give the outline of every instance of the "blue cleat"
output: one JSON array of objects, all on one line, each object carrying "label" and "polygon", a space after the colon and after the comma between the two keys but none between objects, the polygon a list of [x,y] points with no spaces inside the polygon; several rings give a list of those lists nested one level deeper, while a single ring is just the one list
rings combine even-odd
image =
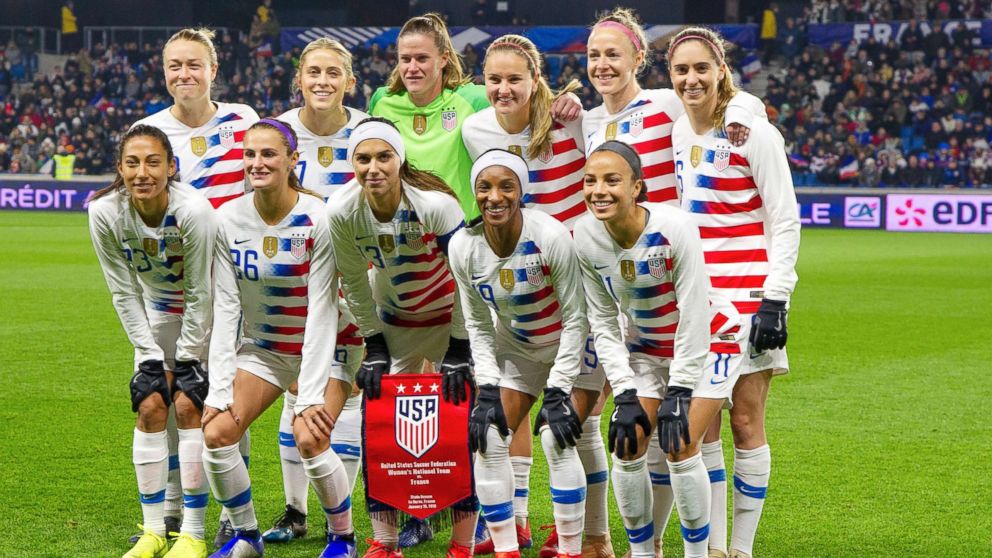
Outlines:
[{"label": "blue cleat", "polygon": [[264,554],[264,547],[261,536],[257,530],[250,531],[236,530],[232,538],[219,550],[210,556],[210,558],[261,558]]},{"label": "blue cleat", "polygon": [[318,558],[357,558],[357,552],[354,534],[346,535],[329,534],[327,536],[327,545]]},{"label": "blue cleat", "polygon": [[273,527],[263,533],[262,537],[264,542],[269,543],[285,543],[297,539],[303,538],[308,534],[307,516],[289,505],[287,505],[283,514],[276,521]]},{"label": "blue cleat", "polygon": [[398,537],[398,543],[400,548],[406,548],[415,546],[433,539],[433,533],[430,525],[426,522],[411,516],[410,518],[404,525]]}]

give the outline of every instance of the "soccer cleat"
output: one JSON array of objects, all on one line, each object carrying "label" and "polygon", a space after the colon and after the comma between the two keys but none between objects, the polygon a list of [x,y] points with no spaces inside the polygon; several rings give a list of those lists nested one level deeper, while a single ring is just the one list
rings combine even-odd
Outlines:
[{"label": "soccer cleat", "polygon": [[708,558],[728,558],[727,554],[720,550],[712,548],[708,548]]},{"label": "soccer cleat", "polygon": [[217,533],[214,540],[214,548],[218,549],[226,545],[235,535],[235,531],[231,523],[228,519],[225,519],[220,521]]},{"label": "soccer cleat", "polygon": [[582,549],[581,558],[615,558],[615,554],[612,545],[610,536],[608,533],[604,535],[589,535],[585,536],[582,545]]},{"label": "soccer cleat", "polygon": [[[529,524],[525,526],[521,526],[515,523],[518,547],[520,549],[532,548],[533,542]],[[478,529],[477,527],[476,542],[473,553],[474,556],[481,556],[495,553],[493,542],[487,531],[486,539],[482,542],[478,542]],[[558,555],[556,550],[553,556]],[[480,520],[480,525],[485,523]]]},{"label": "soccer cleat", "polygon": [[429,524],[425,521],[411,517],[404,525],[398,536],[398,543],[400,548],[409,548],[433,539],[433,532]]},{"label": "soccer cleat", "polygon": [[[176,517],[166,516],[164,519],[166,530],[166,539],[171,542],[175,540],[175,536],[181,529],[181,517]],[[139,531],[128,538],[128,544],[135,545],[144,533],[144,531]]]},{"label": "soccer cleat", "polygon": [[739,550],[734,549],[729,552],[729,558],[752,558],[751,555]]},{"label": "soccer cleat", "polygon": [[249,532],[248,531],[236,530],[232,538],[220,549],[208,558],[261,558],[264,553],[264,545],[260,535],[257,530]]},{"label": "soccer cleat", "polygon": [[542,530],[550,530],[549,534],[539,551],[539,558],[558,558],[558,538],[556,528],[554,524],[542,526],[539,528]]},{"label": "soccer cleat", "polygon": [[395,550],[390,548],[379,542],[372,539],[366,539],[366,543],[370,546],[361,558],[403,558],[402,550],[397,549]]},{"label": "soccer cleat", "polygon": [[496,552],[494,558],[521,558],[521,555],[518,549],[514,551],[500,552]]},{"label": "soccer cleat", "polygon": [[172,547],[164,558],[207,558],[208,554],[206,543],[204,539],[197,539],[186,533],[180,533]]},{"label": "soccer cleat", "polygon": [[516,524],[516,530],[518,546],[521,549],[527,549],[533,547],[533,542],[531,530],[529,522],[528,522],[523,526]]},{"label": "soccer cleat", "polygon": [[326,538],[327,544],[323,551],[318,558],[357,558],[357,553],[354,535],[338,535],[329,533]]},{"label": "soccer cleat", "polygon": [[164,556],[168,550],[168,544],[166,538],[151,532],[145,531],[132,548],[128,552],[123,555],[123,558],[159,558]]},{"label": "soccer cleat", "polygon": [[474,555],[477,556],[481,556],[480,551],[481,545],[488,543],[490,546],[492,545],[490,535],[484,519],[481,516],[478,520],[475,534]]},{"label": "soccer cleat", "polygon": [[452,540],[446,554],[446,558],[472,558],[473,554],[473,550],[471,548],[460,545]]},{"label": "soccer cleat", "polygon": [[280,543],[285,543],[297,539],[303,538],[308,534],[307,516],[298,510],[287,504],[284,513],[278,518],[273,526],[262,534],[263,542]]}]

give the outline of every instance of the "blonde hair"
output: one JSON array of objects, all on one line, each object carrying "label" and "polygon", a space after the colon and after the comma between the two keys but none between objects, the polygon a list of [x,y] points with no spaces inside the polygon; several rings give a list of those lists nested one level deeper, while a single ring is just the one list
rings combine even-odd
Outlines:
[{"label": "blonde hair", "polygon": [[722,129],[724,125],[726,110],[731,100],[739,90],[735,85],[729,68],[726,63],[726,51],[724,39],[716,32],[704,27],[689,27],[680,31],[670,40],[667,56],[671,72],[671,59],[676,47],[686,42],[695,41],[704,45],[709,51],[718,64],[718,68],[724,70],[724,75],[717,85],[717,101],[713,116],[713,125],[715,129]]},{"label": "blonde hair", "polygon": [[636,70],[635,75],[640,75],[649,65],[651,53],[649,47],[648,41],[636,11],[630,8],[616,7],[610,12],[599,17],[593,26],[593,30],[599,25],[606,22],[615,22],[629,29],[637,39],[640,44],[640,48],[631,40],[631,46],[635,53],[640,52],[644,55],[643,60]]},{"label": "blonde hair", "polygon": [[178,41],[189,41],[198,43],[208,50],[208,56],[211,67],[215,68],[219,65],[217,52],[213,42],[215,36],[215,32],[208,28],[202,27],[200,28],[184,28],[172,35],[165,44],[163,48],[163,59],[165,50],[172,43]]},{"label": "blonde hair", "polygon": [[308,43],[300,54],[299,61],[295,76],[291,84],[291,93],[294,95],[300,92],[300,82],[306,56],[315,50],[325,49],[337,54],[342,60],[347,79],[351,79],[354,77],[353,66],[353,57],[346,47],[336,40],[328,37],[321,37]]},{"label": "blonde hair", "polygon": [[[424,15],[411,18],[403,26],[398,34],[397,41],[405,35],[418,34],[432,36],[436,47],[441,55],[448,54],[448,62],[442,70],[442,77],[443,89],[455,89],[460,86],[471,82],[471,76],[466,76],[460,58],[453,45],[446,25],[441,15],[434,13],[429,13]],[[406,91],[400,73],[398,62],[390,74],[387,84],[389,94],[398,94]]]},{"label": "blonde hair", "polygon": [[[527,152],[527,158],[533,159],[550,152],[552,145],[551,133],[553,125],[550,109],[553,99],[557,97],[552,91],[543,74],[542,57],[534,43],[525,37],[509,33],[497,39],[491,43],[486,52],[486,60],[493,53],[511,53],[521,57],[527,62],[528,69],[536,82],[536,89],[530,101],[528,120],[530,124],[530,142]],[[580,89],[580,83],[574,79],[557,93],[558,96]]]}]

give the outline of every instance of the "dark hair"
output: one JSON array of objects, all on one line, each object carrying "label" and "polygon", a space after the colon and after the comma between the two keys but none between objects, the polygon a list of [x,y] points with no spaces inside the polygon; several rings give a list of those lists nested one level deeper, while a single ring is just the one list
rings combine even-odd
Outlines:
[{"label": "dark hair", "polygon": [[[156,139],[164,149],[169,164],[175,161],[174,153],[168,136],[159,128],[145,124],[137,124],[125,133],[118,144],[115,163],[116,175],[111,184],[95,192],[91,200],[95,200],[115,191],[126,194],[126,187],[123,176],[119,169],[123,162],[123,156],[126,145],[135,137],[150,137]],[[169,177],[167,187],[171,186],[179,178],[178,171]]]},{"label": "dark hair", "polygon": [[[245,138],[251,130],[260,129],[266,129],[274,131],[278,134],[282,142],[286,149],[287,155],[291,155],[294,151],[291,146],[290,140],[286,135],[287,130],[292,138],[292,143],[298,144],[297,134],[293,128],[287,124],[283,125],[284,130],[264,121],[259,121],[248,128],[245,134]],[[311,190],[304,188],[295,172],[295,169],[291,169],[288,179],[289,187],[298,192],[311,195],[323,200],[323,197]]]},{"label": "dark hair", "polygon": [[648,201],[647,190],[647,186],[643,179],[642,163],[638,153],[634,148],[627,143],[615,140],[609,140],[600,145],[590,153],[590,159],[596,152],[611,152],[617,154],[625,161],[631,170],[633,181],[642,181],[642,187],[636,200],[638,202],[644,202]]},{"label": "dark hair", "polygon": [[[406,159],[401,165],[399,172],[399,176],[401,180],[406,182],[411,186],[423,191],[438,191],[449,195],[458,200],[457,194],[438,176],[431,172],[418,169]],[[398,129],[392,121],[386,118],[375,116],[371,116],[362,120],[355,128],[366,122],[377,122],[386,124],[398,131]]]}]

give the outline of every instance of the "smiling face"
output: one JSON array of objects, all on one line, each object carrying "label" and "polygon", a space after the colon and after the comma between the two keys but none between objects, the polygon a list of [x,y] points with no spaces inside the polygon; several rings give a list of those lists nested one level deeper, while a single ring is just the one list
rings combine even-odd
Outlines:
[{"label": "smiling face", "polygon": [[522,188],[518,178],[514,172],[505,166],[494,165],[485,169],[478,175],[474,188],[476,200],[483,217],[484,222],[487,226],[498,227],[508,224],[521,209]]},{"label": "smiling face", "polygon": [[297,84],[301,91],[306,105],[317,110],[332,110],[341,108],[344,95],[355,86],[355,80],[345,62],[339,54],[327,48],[320,48],[307,53],[301,61]]},{"label": "smiling face", "polygon": [[165,195],[169,179],[175,172],[175,160],[169,158],[166,149],[156,137],[139,135],[128,140],[124,147],[118,168],[128,192],[133,200],[149,201]]},{"label": "smiling face", "polygon": [[387,195],[400,185],[399,173],[402,162],[399,156],[389,143],[378,139],[370,139],[362,142],[356,147],[352,158],[352,162],[357,179],[370,197],[379,197]]},{"label": "smiling face", "polygon": [[609,27],[597,28],[590,36],[587,45],[587,71],[590,82],[601,95],[613,95],[621,92],[636,82],[636,73],[644,59],[644,52],[635,50],[629,38],[620,31]]},{"label": "smiling face", "polygon": [[599,151],[593,153],[587,160],[583,185],[583,193],[587,206],[592,214],[601,221],[622,220],[634,210],[641,190],[644,186],[643,181],[634,179],[633,171],[624,159],[619,154],[608,151]]},{"label": "smiling face", "polygon": [[298,162],[298,153],[289,154],[285,138],[279,131],[265,127],[251,129],[245,134],[243,156],[246,175],[253,189],[258,190],[274,189],[288,184],[289,174]]},{"label": "smiling face", "polygon": [[712,51],[699,40],[687,40],[677,46],[670,58],[671,77],[674,89],[688,109],[699,108],[715,108],[718,94],[719,84],[723,78],[726,70],[714,56]]},{"label": "smiling face", "polygon": [[400,37],[397,42],[399,74],[406,89],[411,95],[425,95],[433,92],[440,93],[442,84],[442,72],[448,61],[448,55],[440,52],[431,36],[418,33],[409,33]]},{"label": "smiling face", "polygon": [[180,104],[187,104],[202,99],[209,100],[210,88],[218,69],[210,64],[210,54],[205,46],[197,42],[185,40],[177,40],[168,44],[164,50],[164,58],[165,78],[168,91],[175,101]]},{"label": "smiling face", "polygon": [[491,53],[486,58],[484,73],[487,97],[497,113],[507,115],[520,113],[527,114],[529,110],[531,98],[536,90],[537,81],[529,69],[527,60],[521,55],[503,51]]}]

